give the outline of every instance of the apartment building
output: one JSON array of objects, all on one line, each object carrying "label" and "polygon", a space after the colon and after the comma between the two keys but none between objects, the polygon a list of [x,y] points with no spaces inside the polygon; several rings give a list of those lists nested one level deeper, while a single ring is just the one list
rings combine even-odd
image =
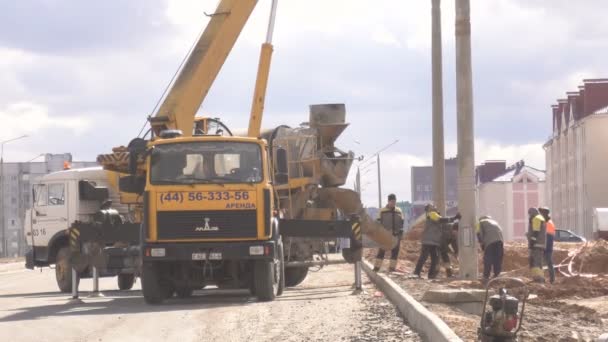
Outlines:
[{"label": "apartment building", "polygon": [[605,149],[608,144],[608,79],[585,79],[577,91],[567,92],[565,98],[558,99],[556,104],[552,106],[552,135],[545,144],[547,176],[547,203],[552,209],[552,215],[557,227],[569,229],[588,238],[593,238],[593,208],[608,208],[608,154]]},{"label": "apartment building", "polygon": [[[424,206],[428,203],[433,202],[433,166],[411,166],[411,196],[412,202],[411,215],[413,219],[424,213]],[[458,203],[457,181],[458,175],[457,167],[458,167],[456,158],[445,159],[445,175],[446,207],[449,214],[456,210]]]}]

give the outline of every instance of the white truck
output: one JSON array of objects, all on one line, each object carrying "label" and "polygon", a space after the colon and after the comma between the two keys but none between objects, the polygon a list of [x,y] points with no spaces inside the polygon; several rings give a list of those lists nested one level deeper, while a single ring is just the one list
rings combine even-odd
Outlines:
[{"label": "white truck", "polygon": [[594,208],[593,219],[593,234],[595,239],[603,239],[608,240],[608,208]]},{"label": "white truck", "polygon": [[[92,250],[93,245],[81,246],[81,241],[75,242],[70,240],[70,228],[77,222],[92,223],[104,216],[103,208],[113,201],[114,216],[119,217],[122,222],[128,221],[126,204],[121,206],[118,194],[108,182],[111,180],[112,174],[98,166],[93,168],[70,169],[52,173],[42,177],[33,185],[33,206],[26,213],[24,229],[27,243],[31,248],[26,255],[26,267],[30,269],[55,265],[56,281],[61,292],[70,292],[72,288],[72,278],[71,267],[76,264],[73,251],[83,247]],[[118,276],[118,285],[121,290],[131,289],[137,276],[136,267],[126,267],[120,265],[116,267],[105,267],[98,270],[100,276]],[[78,270],[79,278],[90,277],[92,272],[88,257],[78,260],[79,265]],[[134,244],[140,235],[136,224],[130,237],[113,240],[131,240],[122,242]],[[115,244],[119,241],[104,241],[106,246]],[[108,260],[104,260],[103,265],[108,266]],[[124,236],[130,236],[126,230]],[[101,253],[96,254],[103,258]]]}]

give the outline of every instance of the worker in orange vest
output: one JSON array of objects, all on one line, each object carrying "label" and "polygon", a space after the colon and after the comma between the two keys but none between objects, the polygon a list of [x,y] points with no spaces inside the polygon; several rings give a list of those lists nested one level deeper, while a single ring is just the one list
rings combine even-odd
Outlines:
[{"label": "worker in orange vest", "polygon": [[546,229],[547,237],[545,253],[544,254],[548,269],[549,273],[550,281],[553,284],[555,280],[555,271],[552,259],[554,239],[555,235],[555,226],[550,216],[550,209],[546,207],[542,207],[538,209],[540,213],[546,221]]}]

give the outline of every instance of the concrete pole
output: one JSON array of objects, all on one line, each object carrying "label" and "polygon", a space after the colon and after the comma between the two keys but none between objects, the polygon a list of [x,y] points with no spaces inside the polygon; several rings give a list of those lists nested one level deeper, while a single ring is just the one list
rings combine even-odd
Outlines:
[{"label": "concrete pole", "polygon": [[377,160],[378,186],[378,200],[379,198],[378,206],[379,204],[378,208],[381,209],[382,207],[382,198],[381,181],[381,177],[380,158],[380,153],[378,153],[377,156]]},{"label": "concrete pole", "polygon": [[72,299],[79,299],[78,286],[79,282],[78,281],[78,276],[79,276],[77,272],[73,267],[71,270],[72,276],[72,280],[71,278],[72,284]]},{"label": "concrete pole", "polygon": [[354,268],[355,274],[355,289],[358,290],[362,290],[361,268],[361,261],[356,261],[355,264]]},{"label": "concrete pole", "polygon": [[441,28],[441,17],[440,0],[432,0],[432,96],[433,100],[432,105],[432,118],[433,160],[433,200],[435,205],[442,214],[446,214],[445,180],[444,135],[443,112],[442,68],[442,51]]},{"label": "concrete pole", "polygon": [[474,173],[475,169],[474,156],[474,127],[473,102],[471,47],[470,0],[456,0],[455,4],[456,14],[455,20],[456,60],[457,108],[458,172],[458,206],[462,217],[459,228],[459,250],[460,276],[464,279],[477,279],[478,273],[476,240],[474,236],[474,225],[476,217],[475,210],[475,184]]}]

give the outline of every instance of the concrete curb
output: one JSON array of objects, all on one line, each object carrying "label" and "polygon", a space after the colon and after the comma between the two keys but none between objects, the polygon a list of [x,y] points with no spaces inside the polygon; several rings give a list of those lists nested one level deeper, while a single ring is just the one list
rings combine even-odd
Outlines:
[{"label": "concrete curb", "polygon": [[0,273],[5,272],[20,270],[25,270],[25,262],[23,261],[21,262],[16,262],[10,263],[0,264]]},{"label": "concrete curb", "polygon": [[462,341],[447,325],[447,324],[408,294],[397,284],[387,276],[382,274],[377,273],[372,270],[373,266],[368,262],[364,260],[361,266],[368,276],[397,308],[406,319],[411,327],[418,332],[428,341],[438,342],[447,341],[453,342]]}]

